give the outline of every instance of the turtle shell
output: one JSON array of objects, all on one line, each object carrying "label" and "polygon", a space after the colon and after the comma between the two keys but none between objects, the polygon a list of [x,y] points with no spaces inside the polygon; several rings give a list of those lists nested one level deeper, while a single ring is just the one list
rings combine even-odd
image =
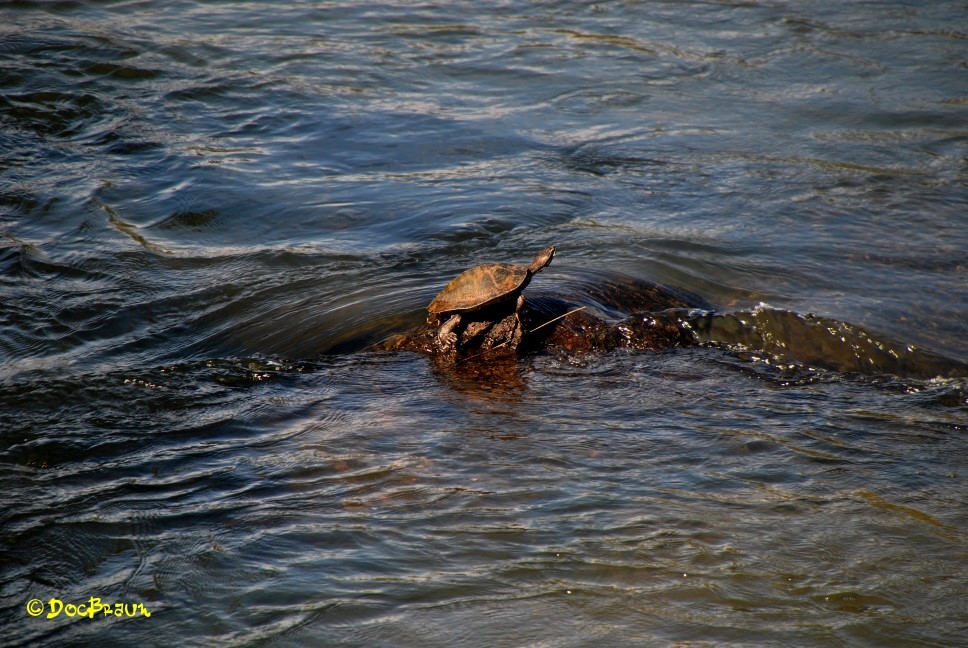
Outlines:
[{"label": "turtle shell", "polygon": [[474,311],[511,297],[524,285],[529,273],[527,266],[498,263],[480,265],[465,271],[449,282],[428,307],[428,311],[432,314]]}]

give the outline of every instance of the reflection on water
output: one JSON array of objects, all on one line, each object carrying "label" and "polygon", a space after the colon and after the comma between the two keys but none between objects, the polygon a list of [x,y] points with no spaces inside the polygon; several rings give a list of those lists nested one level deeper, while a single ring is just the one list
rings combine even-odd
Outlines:
[{"label": "reflection on water", "polygon": [[[14,3],[0,8],[0,580],[0,615],[5,645],[120,643],[449,646],[637,644],[956,645],[963,635],[964,435],[968,411],[965,159],[962,4],[896,1],[874,5],[743,3],[508,3],[504,5],[309,3]],[[417,354],[363,350],[424,320],[426,304],[452,276],[478,262],[520,260],[553,243],[560,258],[528,288],[536,303],[558,298],[612,322],[643,306],[618,297],[639,279],[670,286],[696,311],[677,310],[702,345],[665,351],[549,354],[447,367]],[[26,613],[30,599],[82,602],[92,597],[146,605],[151,618],[47,619]]]}]

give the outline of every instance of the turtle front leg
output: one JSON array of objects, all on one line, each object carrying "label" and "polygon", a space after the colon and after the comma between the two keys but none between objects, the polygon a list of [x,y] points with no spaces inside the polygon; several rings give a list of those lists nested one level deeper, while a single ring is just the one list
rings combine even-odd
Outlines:
[{"label": "turtle front leg", "polygon": [[524,323],[521,315],[525,302],[523,294],[518,296],[515,311],[515,316],[516,324],[512,332],[511,341],[512,348],[517,348],[523,338],[524,332]]},{"label": "turtle front leg", "polygon": [[461,319],[459,314],[454,314],[439,328],[437,336],[437,344],[441,351],[447,352],[456,350],[458,337],[457,339],[456,331]]}]

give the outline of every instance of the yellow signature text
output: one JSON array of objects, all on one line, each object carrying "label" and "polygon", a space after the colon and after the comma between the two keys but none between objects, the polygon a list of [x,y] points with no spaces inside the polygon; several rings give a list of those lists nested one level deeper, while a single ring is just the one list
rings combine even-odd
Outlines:
[{"label": "yellow signature text", "polygon": [[117,617],[151,616],[150,612],[143,603],[104,603],[100,597],[90,597],[87,602],[79,603],[67,603],[57,598],[50,598],[46,604],[39,599],[31,599],[27,604],[26,608],[29,615],[33,617],[41,616],[46,612],[45,618],[52,619],[62,615],[71,618],[85,617],[92,619],[97,616],[104,617],[112,616]]}]

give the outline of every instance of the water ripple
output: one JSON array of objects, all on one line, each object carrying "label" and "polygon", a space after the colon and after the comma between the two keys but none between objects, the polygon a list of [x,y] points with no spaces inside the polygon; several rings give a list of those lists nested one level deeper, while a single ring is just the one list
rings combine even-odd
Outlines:
[{"label": "water ripple", "polygon": [[[366,645],[621,645],[626,644],[955,645],[962,639],[966,380],[964,120],[959,2],[857,4],[508,2],[494,8],[444,3],[243,3],[23,2],[4,5],[0,34],[0,477],[0,614],[5,644],[158,643],[158,618],[171,642]],[[705,344],[666,353],[617,352],[576,358],[537,355],[504,364],[468,363],[456,372],[417,354],[365,352],[370,343],[422,323],[429,299],[455,274],[482,261],[525,262],[544,244],[557,244],[560,257],[528,287],[533,302],[572,301],[611,321],[651,305],[618,300],[621,286],[657,281],[700,310],[678,312]],[[76,603],[94,597],[147,604],[155,619],[29,619],[23,604],[53,596]]]}]

